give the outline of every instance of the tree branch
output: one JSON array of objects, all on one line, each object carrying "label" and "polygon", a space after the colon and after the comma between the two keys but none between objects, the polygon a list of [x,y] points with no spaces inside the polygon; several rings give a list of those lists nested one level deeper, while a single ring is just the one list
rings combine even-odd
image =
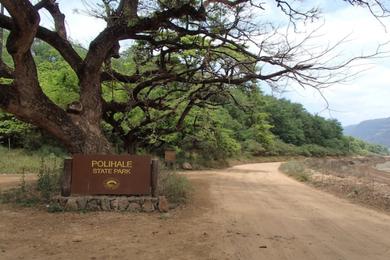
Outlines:
[{"label": "tree branch", "polygon": [[44,8],[49,11],[53,18],[54,19],[55,29],[59,36],[64,39],[67,39],[67,36],[65,24],[65,15],[60,11],[59,4],[55,2],[57,1],[55,0],[46,0],[45,3]]},{"label": "tree branch", "polygon": [[1,0],[0,2],[2,3],[10,14],[14,22],[14,26],[11,32],[7,42],[7,47],[8,51],[12,56],[12,54],[23,55],[30,50],[31,45],[35,36],[39,23],[40,19],[38,14],[34,8],[29,1],[25,0]]},{"label": "tree branch", "polygon": [[[77,75],[79,71],[83,62],[81,58],[78,54],[73,48],[70,42],[65,39],[61,37],[55,32],[53,32],[43,27],[39,26],[37,32],[36,37],[42,40],[50,45],[56,49],[60,53],[67,63],[71,66],[74,71],[75,71]],[[11,18],[4,15],[0,15],[0,27],[4,28],[11,31],[14,30],[14,24]]]}]

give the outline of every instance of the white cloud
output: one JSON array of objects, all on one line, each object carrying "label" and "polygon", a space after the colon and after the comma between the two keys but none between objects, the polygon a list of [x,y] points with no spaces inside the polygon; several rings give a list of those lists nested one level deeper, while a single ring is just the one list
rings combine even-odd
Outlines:
[{"label": "white cloud", "polygon": [[[319,113],[326,117],[336,118],[346,125],[357,123],[363,120],[390,116],[390,57],[382,59],[365,61],[370,69],[361,73],[358,77],[344,84],[338,84],[330,87],[322,91],[327,101],[327,103],[316,90],[310,89],[303,89],[297,86],[290,86],[289,91],[281,95],[282,96],[304,105],[307,110],[313,113]],[[316,40],[318,45],[324,46],[330,43],[335,43],[347,35],[349,35],[349,41],[343,44],[341,54],[339,58],[344,59],[357,55],[366,54],[374,52],[379,44],[389,41],[390,35],[386,30],[390,30],[390,19],[381,20],[388,27],[386,28],[364,9],[347,6],[346,8],[333,10],[333,12],[324,15],[325,23],[318,33],[324,35]],[[306,31],[316,27],[315,23],[305,27]],[[329,102],[329,110],[324,110]],[[390,46],[384,48],[389,52]],[[299,36],[289,35],[293,37]]]},{"label": "white cloud", "polygon": [[[338,84],[321,91],[326,100],[315,90],[311,89],[304,89],[296,87],[290,92],[283,95],[295,102],[302,103],[311,113],[319,113],[323,116],[330,118],[336,118],[341,121],[344,125],[355,124],[363,120],[375,118],[390,117],[390,104],[389,100],[390,94],[390,89],[389,85],[390,79],[390,67],[377,65],[373,70],[364,74],[357,80],[348,84]],[[329,104],[329,108],[327,108],[327,101]]]}]

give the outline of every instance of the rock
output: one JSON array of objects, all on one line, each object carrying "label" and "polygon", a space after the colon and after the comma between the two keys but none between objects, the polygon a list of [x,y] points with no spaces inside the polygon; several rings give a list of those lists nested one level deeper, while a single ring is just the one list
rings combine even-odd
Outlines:
[{"label": "rock", "polygon": [[66,201],[65,210],[72,211],[76,211],[78,210],[78,206],[77,201],[75,198],[69,198],[67,202]]},{"label": "rock", "polygon": [[53,196],[52,202],[57,203],[62,207],[66,207],[65,206],[68,200],[68,197],[56,196],[54,198]]},{"label": "rock", "polygon": [[135,202],[131,202],[129,205],[127,210],[129,211],[136,212],[140,211],[141,207],[140,204]]},{"label": "rock", "polygon": [[92,199],[90,200],[89,200],[86,206],[86,208],[87,210],[96,211],[101,209],[99,203],[96,199]]},{"label": "rock", "polygon": [[136,196],[93,196],[63,197],[60,196],[52,198],[51,203],[57,205],[63,209],[69,211],[85,210],[96,211],[116,211],[114,210],[124,211],[141,212],[139,211],[148,212],[152,212],[158,210],[162,213],[166,212],[170,209],[170,205],[167,200],[164,196],[156,197],[144,196],[140,197]]},{"label": "rock", "polygon": [[110,211],[111,209],[111,204],[109,199],[107,198],[103,198],[101,201],[101,209],[104,211]]},{"label": "rock", "polygon": [[128,199],[127,199],[129,203],[136,202],[136,203],[140,201],[140,198],[138,197],[128,197]]},{"label": "rock", "polygon": [[175,203],[169,203],[169,208],[170,210],[175,209],[181,204]]},{"label": "rock", "polygon": [[112,210],[117,210],[118,208],[118,201],[119,203],[118,199],[113,199],[110,201],[111,209]]},{"label": "rock", "polygon": [[83,210],[86,209],[86,208],[88,201],[89,198],[87,197],[78,197],[77,200],[77,202],[79,210]]},{"label": "rock", "polygon": [[144,204],[143,202],[142,208],[144,212],[150,212],[154,211],[154,206],[151,200],[145,199]]},{"label": "rock", "polygon": [[182,168],[186,170],[192,170],[193,168],[191,164],[187,162],[185,162],[182,164]]},{"label": "rock", "polygon": [[169,204],[165,196],[159,196],[158,201],[159,201],[158,204],[158,210],[161,212],[168,212],[169,210]]},{"label": "rock", "polygon": [[118,205],[117,209],[121,211],[123,211],[127,210],[127,209],[129,205],[129,200],[128,202],[127,198],[118,198]]}]

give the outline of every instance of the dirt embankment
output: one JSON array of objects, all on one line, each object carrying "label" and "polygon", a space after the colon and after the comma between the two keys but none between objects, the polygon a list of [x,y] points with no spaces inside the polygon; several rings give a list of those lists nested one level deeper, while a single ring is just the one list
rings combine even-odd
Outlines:
[{"label": "dirt embankment", "polygon": [[157,214],[106,213],[71,213],[51,214],[31,209],[14,209],[4,205],[0,205],[0,259],[176,259],[240,259],[244,260],[257,259],[389,259],[390,251],[390,216],[353,204],[327,193],[317,190],[291,179],[278,171],[279,163],[266,163],[237,166],[227,170],[192,172],[188,174],[195,187],[194,201],[185,208],[171,212],[169,216]]}]

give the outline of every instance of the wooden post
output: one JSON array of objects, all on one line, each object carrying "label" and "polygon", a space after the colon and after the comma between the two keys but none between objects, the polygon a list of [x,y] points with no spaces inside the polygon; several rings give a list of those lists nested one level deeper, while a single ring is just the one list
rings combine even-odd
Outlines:
[{"label": "wooden post", "polygon": [[159,167],[159,161],[156,159],[154,159],[153,158],[151,168],[152,166],[151,173],[151,192],[153,197],[155,197],[157,196],[158,188],[158,183]]},{"label": "wooden post", "polygon": [[65,159],[64,162],[64,168],[61,183],[61,195],[65,197],[66,197],[70,196],[71,192],[71,181],[72,163],[72,159]]}]

